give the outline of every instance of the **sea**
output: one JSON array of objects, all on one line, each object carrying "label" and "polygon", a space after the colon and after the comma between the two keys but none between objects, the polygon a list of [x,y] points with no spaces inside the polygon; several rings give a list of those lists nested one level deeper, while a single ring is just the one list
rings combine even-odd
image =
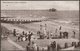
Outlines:
[{"label": "sea", "polygon": [[79,27],[79,11],[77,10],[71,10],[61,11],[57,11],[53,12],[48,10],[1,10],[1,16],[4,17],[16,17],[29,18],[29,17],[32,18],[39,18],[44,17],[49,19],[47,20],[55,21],[61,23],[68,23]]}]

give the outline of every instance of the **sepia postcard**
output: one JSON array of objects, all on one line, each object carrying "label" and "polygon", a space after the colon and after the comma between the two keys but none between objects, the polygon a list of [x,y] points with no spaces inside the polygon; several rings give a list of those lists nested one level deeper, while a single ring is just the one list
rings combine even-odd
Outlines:
[{"label": "sepia postcard", "polygon": [[79,1],[1,1],[1,21],[0,19],[1,25],[1,51],[80,51],[80,41],[79,24]]}]

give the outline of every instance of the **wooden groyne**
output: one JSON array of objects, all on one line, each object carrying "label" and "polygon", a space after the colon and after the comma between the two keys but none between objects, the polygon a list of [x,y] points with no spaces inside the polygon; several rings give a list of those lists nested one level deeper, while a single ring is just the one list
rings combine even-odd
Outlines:
[{"label": "wooden groyne", "polygon": [[40,22],[45,20],[46,19],[41,19],[35,18],[31,19],[33,18],[30,19],[26,18],[1,18],[0,22],[1,21],[3,23],[27,23],[36,22]]}]

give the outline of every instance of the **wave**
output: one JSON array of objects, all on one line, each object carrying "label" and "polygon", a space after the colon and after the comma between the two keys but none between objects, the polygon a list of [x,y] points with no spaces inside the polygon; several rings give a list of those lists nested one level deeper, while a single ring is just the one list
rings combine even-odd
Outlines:
[{"label": "wave", "polygon": [[60,20],[53,20],[56,22],[63,23],[67,23],[67,24],[72,22],[72,21]]}]

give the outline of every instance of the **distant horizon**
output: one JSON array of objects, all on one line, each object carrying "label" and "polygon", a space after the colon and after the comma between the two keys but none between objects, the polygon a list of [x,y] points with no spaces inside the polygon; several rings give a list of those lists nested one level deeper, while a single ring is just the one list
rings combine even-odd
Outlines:
[{"label": "distant horizon", "polygon": [[57,10],[79,10],[79,1],[1,1],[1,10],[47,10],[51,8],[55,8]]},{"label": "distant horizon", "polygon": [[[57,10],[54,12],[59,11],[80,11],[78,10]],[[42,11],[40,10],[24,10],[27,11]],[[0,10],[3,11],[16,11],[14,10]],[[49,9],[45,9],[47,10],[41,10],[44,11],[49,11]],[[18,11],[25,11],[23,10],[15,10]]]}]

